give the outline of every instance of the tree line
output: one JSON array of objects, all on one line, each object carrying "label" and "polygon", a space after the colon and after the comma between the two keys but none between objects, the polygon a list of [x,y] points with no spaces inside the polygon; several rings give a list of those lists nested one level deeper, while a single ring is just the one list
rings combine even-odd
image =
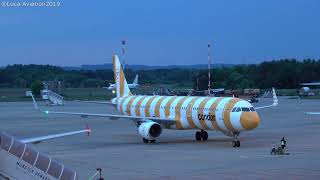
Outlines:
[{"label": "tree line", "polygon": [[[283,59],[285,60],[269,61],[263,62],[259,64],[239,65],[217,68],[211,70],[211,88],[225,88],[229,89],[252,88],[268,88],[272,87],[288,89],[294,88],[298,88],[302,82],[311,82],[320,81],[320,60],[308,59],[300,61],[293,59]],[[65,70],[60,67],[48,65],[23,65],[17,64],[15,65],[10,65],[0,69],[0,87],[30,88],[33,82],[37,82],[55,80],[63,81],[66,88],[99,87],[108,86],[109,83],[114,83],[112,70]],[[198,86],[199,90],[208,89],[208,69],[201,70],[195,69],[176,69],[137,70],[126,69],[125,72],[128,83],[132,82],[136,74],[139,74],[139,84],[152,85],[158,84],[173,85],[184,87],[189,86],[195,88]]]}]

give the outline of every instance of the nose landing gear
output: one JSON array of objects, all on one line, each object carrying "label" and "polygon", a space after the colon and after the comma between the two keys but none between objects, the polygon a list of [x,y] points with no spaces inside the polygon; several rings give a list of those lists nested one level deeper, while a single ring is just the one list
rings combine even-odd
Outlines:
[{"label": "nose landing gear", "polygon": [[233,136],[234,140],[232,142],[232,146],[235,147],[240,147],[240,142],[237,137],[238,137],[239,133],[233,133]]},{"label": "nose landing gear", "polygon": [[156,140],[155,139],[151,140],[144,138],[143,137],[143,142],[146,143],[155,143]]},{"label": "nose landing gear", "polygon": [[197,131],[195,136],[197,141],[202,141],[200,140],[206,141],[208,139],[208,135],[207,131],[201,130],[202,131]]}]

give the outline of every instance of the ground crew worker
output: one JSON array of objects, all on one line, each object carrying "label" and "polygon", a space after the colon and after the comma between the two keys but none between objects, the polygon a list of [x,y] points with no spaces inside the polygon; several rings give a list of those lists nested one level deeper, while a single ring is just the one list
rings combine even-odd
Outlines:
[{"label": "ground crew worker", "polygon": [[281,146],[283,150],[286,146],[286,139],[285,141],[284,136],[281,140]]}]

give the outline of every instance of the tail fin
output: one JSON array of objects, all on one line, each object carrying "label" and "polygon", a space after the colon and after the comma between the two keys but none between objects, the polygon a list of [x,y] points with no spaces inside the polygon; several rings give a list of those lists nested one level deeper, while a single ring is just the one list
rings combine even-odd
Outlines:
[{"label": "tail fin", "polygon": [[133,82],[133,84],[138,84],[138,75],[137,73]]},{"label": "tail fin", "polygon": [[129,88],[121,65],[119,59],[117,55],[114,55],[113,58],[113,68],[115,81],[116,87],[116,91],[117,97],[123,97],[132,95]]}]

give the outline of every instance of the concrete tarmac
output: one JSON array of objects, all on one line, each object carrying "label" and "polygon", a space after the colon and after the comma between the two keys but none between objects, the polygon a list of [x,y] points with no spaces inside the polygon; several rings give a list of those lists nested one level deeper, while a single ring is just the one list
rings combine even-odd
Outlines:
[{"label": "concrete tarmac", "polygon": [[[128,179],[132,180],[151,179],[173,180],[178,179],[197,179],[201,180],[214,179],[320,179],[320,116],[307,116],[302,112],[309,111],[320,111],[320,100],[308,100],[290,99],[286,97],[279,97],[279,106],[271,108],[258,110],[261,120],[260,126],[255,130],[240,134],[241,148],[235,148],[231,146],[232,139],[219,132],[209,132],[209,139],[205,142],[195,142],[195,130],[187,130],[183,131],[173,130],[165,130],[155,144],[144,144],[136,128],[130,120],[110,120],[106,118],[94,118],[90,117],[85,119],[77,116],[57,115],[45,115],[35,111],[32,102],[20,102],[0,103],[0,130],[20,138],[39,136],[82,129],[87,122],[93,131],[89,137],[85,135],[79,135],[52,140],[33,145],[36,148],[77,171],[81,179],[86,179],[95,172],[96,167],[102,168],[105,179]],[[115,113],[112,108],[99,104],[89,104],[77,102],[66,102],[65,106],[59,107],[46,107],[43,102],[39,104],[41,108],[60,111],[102,113]],[[271,156],[270,151],[273,144],[280,144],[280,139],[284,136],[287,140],[290,155],[284,156]],[[272,103],[272,99],[260,99],[260,102],[253,105],[258,106]]]}]

